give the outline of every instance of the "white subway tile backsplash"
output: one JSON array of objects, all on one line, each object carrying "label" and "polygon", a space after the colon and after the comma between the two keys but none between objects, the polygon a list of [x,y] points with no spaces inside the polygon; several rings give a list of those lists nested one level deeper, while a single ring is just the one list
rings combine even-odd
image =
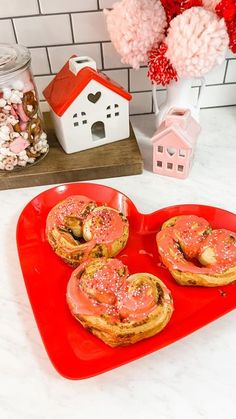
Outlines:
[{"label": "white subway tile backsplash", "polygon": [[47,13],[70,12],[83,11],[92,10],[96,10],[97,8],[97,0],[44,0],[39,0],[40,2],[41,9],[42,13],[47,14]]},{"label": "white subway tile backsplash", "polygon": [[225,60],[222,64],[216,67],[209,73],[205,76],[206,82],[207,85],[214,84],[218,84],[223,83],[225,72],[226,65],[226,61]]},{"label": "white subway tile backsplash", "polygon": [[236,80],[236,59],[230,59],[228,63],[227,73],[225,81],[226,83],[231,82],[235,82]]},{"label": "white subway tile backsplash", "polygon": [[111,79],[115,81],[119,84],[125,89],[128,90],[128,70],[124,69],[124,70],[104,70],[103,73],[104,73]]},{"label": "white subway tile backsplash", "polygon": [[150,92],[142,92],[140,93],[133,93],[132,95],[132,99],[130,103],[130,114],[134,114],[151,113],[152,111],[152,93]]},{"label": "white subway tile backsplash", "polygon": [[46,48],[34,48],[30,50],[32,62],[32,70],[34,75],[41,75],[50,73],[50,69],[47,56]]},{"label": "white subway tile backsplash", "polygon": [[[220,84],[223,83],[225,73],[226,63],[226,59],[221,65],[217,66],[210,72],[203,77],[205,77],[206,85],[216,84]],[[200,86],[201,84],[200,79],[195,79],[193,82],[193,86]]]},{"label": "white subway tile backsplash", "polygon": [[44,96],[43,96],[42,92],[44,89],[50,82],[55,76],[51,75],[47,75],[49,76],[36,76],[35,79],[36,84],[40,100],[45,100]]},{"label": "white subway tile backsplash", "polygon": [[128,70],[130,71],[130,88],[131,92],[134,91],[152,90],[152,86],[151,82],[147,76],[148,69],[146,68],[141,68],[137,70],[132,69]]},{"label": "white subway tile backsplash", "polygon": [[104,68],[108,69],[110,68],[123,67],[127,68],[127,64],[122,64],[120,55],[117,53],[112,43],[108,42],[109,43],[103,43],[102,48],[103,48],[104,64]]},{"label": "white subway tile backsplash", "polygon": [[226,58],[235,58],[235,54],[230,50],[228,50],[226,54]]},{"label": "white subway tile backsplash", "polygon": [[110,39],[107,29],[106,24],[104,12],[100,11],[98,12],[82,13],[72,14],[72,20],[75,42],[88,42],[105,41]]},{"label": "white subway tile backsplash", "polygon": [[98,69],[102,69],[100,44],[90,44],[76,45],[74,44],[69,46],[49,47],[48,50],[52,71],[53,73],[57,73],[65,63],[73,54],[90,56],[92,58],[96,61]]},{"label": "white subway tile backsplash", "polygon": [[67,15],[52,15],[50,16],[41,16],[26,18],[22,18],[14,19],[14,23],[18,40],[18,42],[27,46],[31,47],[36,46],[59,45],[65,43],[72,43],[72,37],[69,16]]},{"label": "white subway tile backsplash", "polygon": [[203,107],[226,106],[224,105],[236,105],[236,84],[224,84],[226,85],[221,84],[223,85],[213,86],[207,86],[201,100],[200,106]]},{"label": "white subway tile backsplash", "polygon": [[[166,90],[158,90],[156,93],[158,107],[159,106],[166,100]],[[153,112],[155,113],[156,110],[154,106],[154,102],[153,104]]]},{"label": "white subway tile backsplash", "polygon": [[0,37],[1,43],[15,43],[16,41],[14,34],[13,28],[11,20],[1,20],[0,25]]},{"label": "white subway tile backsplash", "polygon": [[[105,16],[102,9],[107,8],[112,8],[117,0],[8,0],[0,0],[0,42],[13,43],[17,42],[29,47],[32,55],[32,64],[33,72],[36,77],[41,99],[46,110],[47,105],[42,96],[41,92],[51,79],[53,74],[57,73],[72,54],[91,56],[97,62],[96,66],[126,89],[130,88],[133,98],[131,105],[131,113],[148,113],[152,111],[152,86],[147,76],[147,68],[143,67],[136,71],[126,64],[121,64],[121,58],[110,41],[107,29]],[[236,104],[236,56],[228,49],[225,62],[206,75],[206,89],[202,99],[202,107],[209,107]],[[200,81],[196,79],[193,83],[192,96],[193,102],[197,103]],[[166,92],[162,86],[158,86],[157,99],[159,105],[165,100]]]},{"label": "white subway tile backsplash", "polygon": [[103,9],[106,8],[112,8],[115,2],[117,2],[117,0],[99,0],[99,7]]},{"label": "white subway tile backsplash", "polygon": [[0,17],[9,17],[22,16],[27,15],[38,14],[39,10],[37,0],[0,0]]}]

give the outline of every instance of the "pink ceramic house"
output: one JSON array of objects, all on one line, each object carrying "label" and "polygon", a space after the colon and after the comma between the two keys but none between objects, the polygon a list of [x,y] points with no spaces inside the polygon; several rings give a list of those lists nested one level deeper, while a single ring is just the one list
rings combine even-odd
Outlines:
[{"label": "pink ceramic house", "polygon": [[192,163],[197,138],[200,132],[200,126],[197,122],[191,115],[190,111],[186,109],[171,109],[166,116],[165,119],[157,130],[152,139],[153,147],[153,172],[159,174],[183,179],[187,177]]}]

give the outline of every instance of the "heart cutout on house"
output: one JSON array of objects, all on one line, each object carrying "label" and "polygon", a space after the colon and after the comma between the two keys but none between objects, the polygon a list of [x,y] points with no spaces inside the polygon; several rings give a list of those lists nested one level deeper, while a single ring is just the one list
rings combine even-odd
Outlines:
[{"label": "heart cutout on house", "polygon": [[95,104],[96,103],[97,103],[101,96],[101,92],[99,91],[95,94],[90,93],[87,97],[89,101]]},{"label": "heart cutout on house", "polygon": [[167,151],[170,156],[172,156],[176,153],[176,149],[172,147],[168,148],[167,147]]},{"label": "heart cutout on house", "polygon": [[[112,188],[102,185],[90,183],[74,183],[58,186],[43,192],[31,200],[26,206],[20,216],[17,227],[17,246],[25,283],[34,313],[44,344],[51,359],[58,372],[67,378],[78,379],[90,377],[141,357],[166,346],[189,334],[226,313],[236,307],[236,283],[223,287],[206,289],[202,287],[182,287],[176,283],[169,272],[161,263],[156,244],[156,234],[166,220],[177,215],[187,215],[194,214],[207,219],[214,229],[219,228],[235,230],[236,215],[222,209],[197,204],[179,205],[163,208],[149,214],[141,214],[131,200],[120,192]],[[51,208],[70,195],[80,195],[87,196],[101,205],[105,203],[109,206],[117,209],[128,217],[130,228],[129,239],[125,248],[117,257],[128,266],[130,273],[143,272],[152,273],[161,279],[172,292],[175,310],[169,324],[161,333],[128,347],[115,349],[108,346],[87,331],[70,315],[65,300],[67,284],[73,269],[67,265],[54,253],[45,236],[46,217]],[[51,309],[52,303],[57,309],[57,313]]]}]

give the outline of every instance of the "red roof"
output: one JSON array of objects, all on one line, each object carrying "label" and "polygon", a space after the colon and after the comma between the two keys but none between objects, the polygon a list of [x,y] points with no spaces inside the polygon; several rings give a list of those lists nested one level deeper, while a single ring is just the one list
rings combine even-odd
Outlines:
[{"label": "red roof", "polygon": [[[85,67],[80,70],[76,75],[70,71],[69,66],[69,59],[68,61],[49,84],[43,91],[44,96],[52,109],[58,116],[62,116],[67,109],[76,98],[83,90],[91,80],[94,80],[116,93],[128,100],[131,100],[132,96],[127,92],[118,84],[110,79],[104,74],[89,67]],[[72,58],[76,56],[72,56]]]}]

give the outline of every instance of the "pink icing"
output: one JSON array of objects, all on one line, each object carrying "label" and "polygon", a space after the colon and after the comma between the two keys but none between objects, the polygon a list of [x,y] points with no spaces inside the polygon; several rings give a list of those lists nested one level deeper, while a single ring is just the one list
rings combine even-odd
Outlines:
[{"label": "pink icing", "polygon": [[[174,227],[170,227],[159,232],[157,236],[158,249],[162,260],[168,269],[177,269],[184,272],[189,272],[203,274],[215,274],[223,272],[230,267],[234,266],[236,263],[236,246],[235,242],[231,243],[227,242],[225,244],[224,239],[229,236],[236,237],[235,233],[225,230],[215,230],[207,236],[203,236],[199,242],[199,235],[196,236],[196,247],[194,243],[194,233],[190,237],[189,244],[190,253],[192,244],[194,251],[194,256],[196,257],[207,247],[213,247],[216,252],[217,258],[217,262],[213,265],[205,267],[201,265],[196,259],[188,260],[185,257],[178,242],[178,231],[176,227],[177,223]],[[198,248],[197,255],[195,252]]]},{"label": "pink icing", "polygon": [[205,236],[203,234],[205,230],[209,227],[208,221],[203,218],[192,215],[187,216],[180,216],[177,220],[174,227],[174,231],[176,234],[177,241],[179,237],[181,240],[181,244],[183,248],[185,255],[190,258],[196,257],[199,250],[200,245]]},{"label": "pink icing", "polygon": [[90,230],[93,238],[97,243],[107,243],[112,242],[121,236],[122,236],[124,228],[124,222],[119,214],[115,209],[109,208],[102,208],[90,213],[86,219],[86,222],[91,222]]},{"label": "pink icing", "polygon": [[130,291],[127,289],[122,290],[119,294],[119,312],[121,317],[130,321],[140,321],[147,317],[150,313],[156,309],[157,305],[153,295],[151,286],[148,284],[144,284],[137,289],[134,289]]},{"label": "pink icing", "polygon": [[68,283],[67,292],[67,298],[69,303],[72,308],[74,314],[91,315],[109,315],[109,322],[141,321],[147,317],[152,312],[156,309],[157,303],[153,294],[151,285],[144,282],[141,286],[134,288],[130,287],[127,267],[123,275],[117,273],[126,266],[122,262],[117,259],[109,259],[101,258],[100,260],[103,264],[102,268],[98,270],[90,277],[83,277],[83,272],[87,265],[91,261],[87,261],[78,267],[73,273]]},{"label": "pink icing", "polygon": [[75,195],[67,198],[51,209],[48,215],[47,219],[46,228],[47,232],[50,231],[56,227],[64,228],[64,223],[65,217],[72,216],[76,217],[82,220],[84,217],[81,216],[82,211],[83,211],[88,203],[92,202],[92,200],[85,196]]},{"label": "pink icing", "polygon": [[74,312],[78,314],[91,315],[97,315],[106,314],[111,315],[114,320],[118,320],[118,312],[115,304],[116,302],[118,290],[122,287],[127,276],[127,274],[120,276],[117,271],[125,266],[117,259],[111,259],[107,260],[101,257],[100,261],[104,263],[103,267],[95,272],[94,275],[89,278],[83,278],[83,272],[90,261],[87,261],[80,265],[77,269],[73,271],[72,275],[68,283],[67,292],[67,296],[68,300],[74,309]]},{"label": "pink icing", "polygon": [[209,247],[213,249],[215,254],[216,262],[214,266],[218,265],[227,267],[236,264],[236,233],[223,229],[213,230],[211,234],[204,240],[200,248],[199,253],[200,254]]}]

